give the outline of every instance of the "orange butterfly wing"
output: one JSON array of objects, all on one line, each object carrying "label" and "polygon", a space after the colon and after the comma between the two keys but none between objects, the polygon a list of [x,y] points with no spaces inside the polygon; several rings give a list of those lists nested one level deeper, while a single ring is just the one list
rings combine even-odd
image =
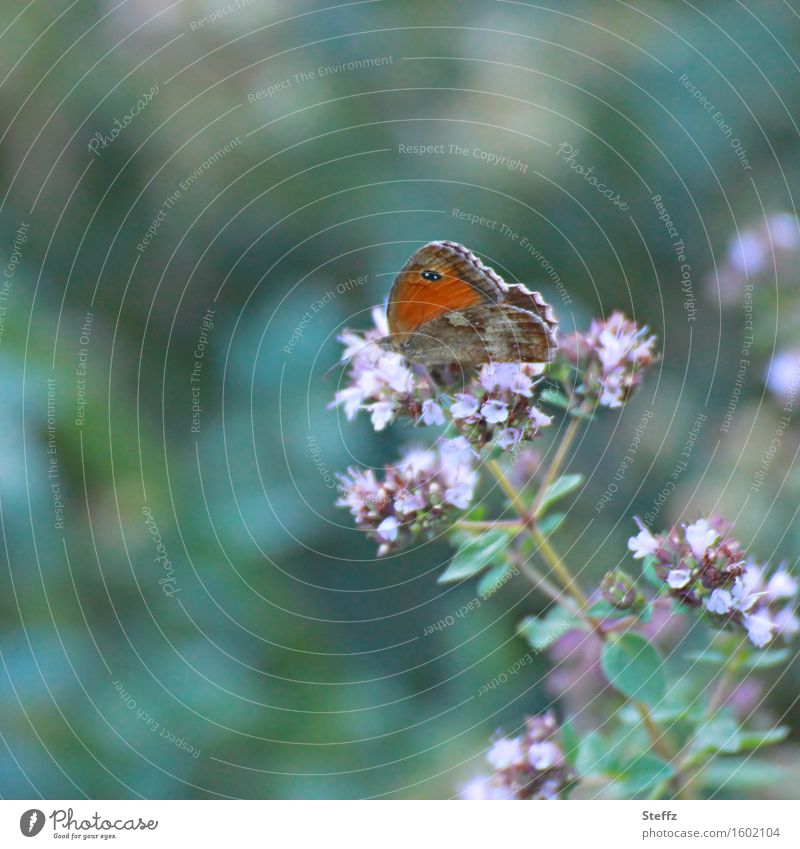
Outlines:
[{"label": "orange butterfly wing", "polygon": [[[492,270],[481,263],[469,250],[458,244],[446,241],[429,243],[415,253],[404,265],[394,283],[389,297],[388,318],[390,333],[401,336],[412,332],[425,323],[452,311],[466,309],[481,303],[500,300],[502,282]],[[422,274],[437,275],[439,279],[425,279]]]}]

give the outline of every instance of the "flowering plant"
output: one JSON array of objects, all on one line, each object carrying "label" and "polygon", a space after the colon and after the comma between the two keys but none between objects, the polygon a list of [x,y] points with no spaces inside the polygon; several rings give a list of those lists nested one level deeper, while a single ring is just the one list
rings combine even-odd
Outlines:
[{"label": "flowering plant", "polygon": [[[618,311],[565,338],[551,363],[488,363],[457,380],[445,370],[439,379],[378,343],[388,333],[382,310],[373,312],[374,327],[364,333],[345,331],[341,336],[348,376],[332,402],[350,420],[364,411],[377,431],[402,418],[432,433],[432,448],[413,447],[381,472],[353,467],[339,477],[339,505],[350,510],[357,526],[375,541],[381,558],[421,539],[448,533],[457,551],[438,581],[449,584],[477,579],[483,599],[513,576],[523,574],[551,603],[544,613],[521,620],[517,632],[536,654],[546,652],[553,664],[545,685],[558,701],[558,710],[521,718],[517,733],[497,732],[484,754],[491,773],[465,778],[460,794],[467,799],[553,799],[576,793],[627,798],[663,798],[693,795],[715,779],[708,766],[718,755],[735,756],[782,740],[786,729],[772,725],[758,730],[739,689],[747,673],[784,662],[788,653],[780,646],[795,635],[798,582],[784,569],[759,564],[731,535],[731,527],[718,517],[699,518],[662,531],[631,523],[628,567],[611,569],[593,589],[585,590],[555,546],[565,516],[555,508],[583,484],[582,474],[564,472],[576,436],[585,420],[628,403],[656,358],[656,338]],[[505,496],[504,512],[491,520],[469,512],[487,478]],[[549,433],[558,415],[565,420],[545,468],[529,444]],[[683,647],[688,631],[707,626],[707,647],[690,653]],[[697,677],[691,671],[711,665],[714,674]],[[665,649],[679,663],[664,660]],[[534,475],[520,472],[533,463]]]}]

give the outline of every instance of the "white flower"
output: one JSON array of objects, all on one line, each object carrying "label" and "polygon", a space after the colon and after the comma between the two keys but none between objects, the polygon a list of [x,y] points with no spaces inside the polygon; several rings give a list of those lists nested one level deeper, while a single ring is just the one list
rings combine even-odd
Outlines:
[{"label": "white flower", "polygon": [[445,419],[443,411],[439,404],[431,400],[424,400],[422,407],[422,421],[427,425],[440,425],[444,423]]},{"label": "white flower", "polygon": [[642,528],[639,534],[628,539],[628,549],[633,552],[633,558],[639,559],[655,553],[658,547],[658,541],[646,528]]},{"label": "white flower", "polygon": [[346,418],[349,421],[355,417],[361,407],[362,402],[365,396],[361,389],[356,386],[350,386],[336,392],[334,400],[334,405],[343,405]]},{"label": "white flower", "polygon": [[489,400],[482,405],[481,413],[487,423],[494,424],[503,422],[508,419],[509,412],[507,404],[498,400]]},{"label": "white flower", "polygon": [[767,387],[781,402],[797,390],[797,385],[800,380],[800,351],[794,350],[784,350],[778,352],[772,359],[767,368],[766,381]]},{"label": "white flower", "polygon": [[451,405],[450,411],[453,418],[462,419],[473,416],[477,411],[479,406],[478,402],[473,396],[466,394],[457,394],[455,398],[460,399]]},{"label": "white flower", "polygon": [[667,578],[667,582],[670,587],[674,589],[680,589],[686,586],[690,580],[690,571],[686,569],[674,569],[669,571]]},{"label": "white flower", "polygon": [[562,755],[558,746],[551,742],[545,741],[532,744],[529,750],[528,755],[529,762],[535,769],[542,770],[548,769],[558,764],[562,760]]},{"label": "white flower", "polygon": [[621,364],[632,347],[631,342],[633,338],[632,334],[616,333],[610,328],[606,328],[600,333],[597,348],[600,361],[606,369],[612,370]]},{"label": "white flower", "polygon": [[759,648],[765,646],[772,638],[775,624],[765,617],[760,615],[745,615],[744,620],[744,624],[751,642]]},{"label": "white flower", "polygon": [[757,274],[765,267],[766,259],[765,247],[757,234],[751,231],[745,231],[738,240],[734,240],[730,245],[729,254],[731,264],[740,272],[753,275]]},{"label": "white flower", "polygon": [[477,456],[466,437],[460,436],[443,442],[440,447],[440,451],[443,461],[452,464],[457,464],[461,465],[469,463]]},{"label": "white flower", "polygon": [[366,408],[370,413],[373,426],[376,431],[381,431],[393,420],[395,413],[395,409],[393,403],[386,401],[369,404]]},{"label": "white flower", "polygon": [[733,606],[733,602],[730,591],[723,589],[714,589],[705,602],[707,608],[710,612],[722,615],[728,614]]},{"label": "white flower", "polygon": [[398,513],[405,514],[410,514],[414,512],[423,510],[426,505],[426,500],[422,492],[413,492],[408,491],[399,493],[395,500],[395,509]]},{"label": "white flower", "polygon": [[719,537],[719,532],[710,526],[707,520],[703,519],[699,519],[693,524],[686,526],[685,531],[687,541],[694,555],[698,559],[702,559],[708,549]]},{"label": "white flower", "polygon": [[501,738],[494,743],[487,752],[487,759],[494,769],[501,770],[519,764],[524,758],[521,742],[519,738]]},{"label": "white flower", "polygon": [[519,441],[522,435],[521,429],[512,427],[501,430],[497,435],[496,441],[498,446],[503,449],[507,449],[516,445]]},{"label": "white flower", "polygon": [[466,509],[469,505],[472,499],[474,490],[474,479],[470,479],[445,489],[444,496],[444,500],[448,503],[460,509]]},{"label": "white flower", "polygon": [[776,247],[787,250],[796,249],[800,244],[800,232],[797,219],[792,215],[788,213],[776,213],[771,216],[768,221],[768,228],[772,241]]},{"label": "white flower", "polygon": [[548,426],[552,421],[552,417],[547,415],[533,405],[529,411],[529,416],[534,425],[537,429]]},{"label": "white flower", "polygon": [[429,449],[420,449],[416,448],[409,451],[397,465],[406,475],[415,477],[421,474],[432,474],[435,470],[437,466],[437,460],[435,452]]},{"label": "white flower", "polygon": [[476,777],[462,787],[460,794],[460,798],[464,800],[474,801],[495,800],[506,800],[510,798],[509,789],[502,786],[493,784],[487,779],[483,777]]},{"label": "white flower", "polygon": [[389,335],[387,316],[385,309],[375,306],[371,312],[371,316],[376,329],[381,336],[385,336]]},{"label": "white flower", "polygon": [[513,363],[493,363],[485,364],[481,369],[480,376],[480,383],[487,392],[491,392],[496,389],[499,390],[509,390],[520,375],[520,366]]},{"label": "white flower", "polygon": [[791,638],[800,631],[800,623],[791,608],[787,607],[776,612],[774,616],[774,622],[778,633],[787,638]]},{"label": "white flower", "polygon": [[791,576],[784,569],[779,569],[771,577],[767,585],[766,591],[773,599],[790,598],[794,597],[798,591],[798,583],[797,579]]},{"label": "white flower", "polygon": [[759,596],[764,595],[764,593],[752,593],[750,587],[739,577],[737,577],[731,590],[732,603],[735,608],[742,612],[748,612],[756,602]]},{"label": "white flower", "polygon": [[382,539],[388,542],[396,541],[398,534],[399,522],[393,516],[389,516],[380,523],[377,528],[377,532]]}]

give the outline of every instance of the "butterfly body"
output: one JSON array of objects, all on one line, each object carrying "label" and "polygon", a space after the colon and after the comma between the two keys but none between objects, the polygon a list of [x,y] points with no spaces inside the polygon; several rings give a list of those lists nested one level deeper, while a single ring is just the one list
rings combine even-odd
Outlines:
[{"label": "butterfly body", "polygon": [[556,333],[558,324],[552,311],[538,292],[532,292],[520,284],[508,284],[492,269],[484,265],[468,248],[453,242],[441,241],[428,243],[413,254],[400,271],[390,292],[387,314],[389,333],[385,346],[404,355],[408,360],[427,366],[456,363],[462,367],[471,367],[490,362],[550,362],[557,346]]}]

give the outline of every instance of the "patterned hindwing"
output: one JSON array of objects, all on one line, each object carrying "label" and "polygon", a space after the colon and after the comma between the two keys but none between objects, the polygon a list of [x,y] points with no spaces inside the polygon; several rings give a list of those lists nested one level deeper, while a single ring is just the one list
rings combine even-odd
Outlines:
[{"label": "patterned hindwing", "polygon": [[558,328],[558,321],[552,308],[542,297],[538,291],[532,291],[522,284],[508,284],[506,296],[504,302],[535,313],[542,319],[555,334]]},{"label": "patterned hindwing", "polygon": [[538,314],[509,304],[481,304],[465,310],[449,313],[426,323],[403,340],[400,350],[409,360],[426,365],[455,363],[464,369],[490,362],[522,362],[545,363],[552,359],[556,346],[554,331]]}]

